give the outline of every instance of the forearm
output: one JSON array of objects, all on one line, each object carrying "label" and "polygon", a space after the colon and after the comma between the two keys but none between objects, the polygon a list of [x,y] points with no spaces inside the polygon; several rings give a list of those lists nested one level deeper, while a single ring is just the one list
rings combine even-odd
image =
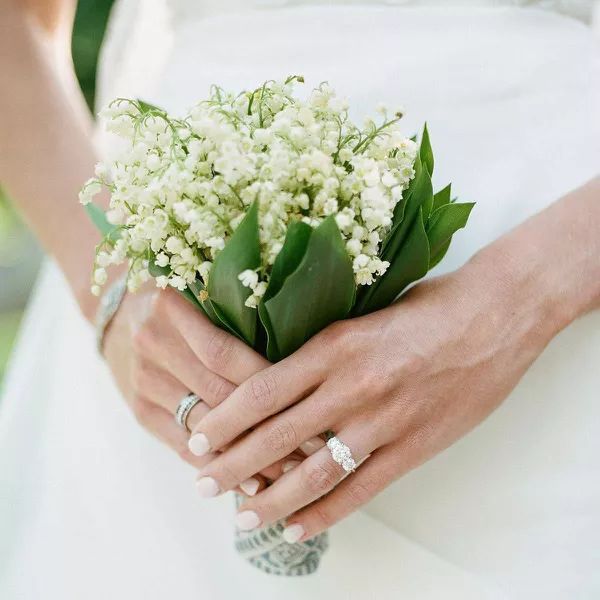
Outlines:
[{"label": "forearm", "polygon": [[600,306],[600,178],[596,178],[583,186],[570,193],[479,252],[472,260],[470,268],[487,271],[491,279],[499,283],[499,293],[512,313],[527,312],[531,315],[531,326],[547,341],[575,319]]},{"label": "forearm", "polygon": [[77,86],[68,51],[68,32],[59,30],[70,24],[58,23],[55,30],[49,31],[19,4],[3,0],[0,24],[0,68],[4,81],[3,91],[0,95],[0,180],[47,251],[55,257],[69,282],[86,316],[93,314],[96,300],[88,293],[89,280],[95,245],[100,238],[77,203],[78,193],[83,181],[91,175],[96,158],[91,140],[92,120]]}]

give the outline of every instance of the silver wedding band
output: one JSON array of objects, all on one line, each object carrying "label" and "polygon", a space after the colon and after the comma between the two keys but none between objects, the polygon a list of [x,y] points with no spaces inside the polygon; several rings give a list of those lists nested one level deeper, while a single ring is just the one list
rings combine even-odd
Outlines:
[{"label": "silver wedding band", "polygon": [[201,400],[199,396],[193,393],[189,393],[180,401],[175,414],[175,420],[179,426],[189,432],[191,431],[187,424],[187,419],[191,411]]},{"label": "silver wedding band", "polygon": [[357,464],[352,455],[350,448],[334,435],[329,437],[326,443],[333,460],[343,468],[346,473],[351,473],[356,469]]}]

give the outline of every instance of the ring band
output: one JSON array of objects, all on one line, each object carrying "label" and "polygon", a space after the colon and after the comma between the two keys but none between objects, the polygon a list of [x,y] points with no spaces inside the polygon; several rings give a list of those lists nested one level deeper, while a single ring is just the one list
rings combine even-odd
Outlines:
[{"label": "ring band", "polygon": [[331,454],[333,460],[343,468],[346,473],[352,472],[356,469],[357,465],[352,455],[350,448],[346,445],[334,435],[327,440],[327,446]]},{"label": "ring band", "polygon": [[179,426],[189,432],[191,432],[187,424],[187,419],[191,411],[201,400],[199,396],[193,393],[189,393],[180,401],[175,414],[175,420]]}]

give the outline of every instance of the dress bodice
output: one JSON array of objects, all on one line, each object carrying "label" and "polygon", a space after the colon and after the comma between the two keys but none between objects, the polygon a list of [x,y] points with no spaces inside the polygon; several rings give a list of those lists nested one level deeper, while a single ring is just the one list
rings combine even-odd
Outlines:
[{"label": "dress bodice", "polygon": [[441,7],[495,7],[500,6],[537,8],[555,11],[587,22],[591,20],[595,0],[441,0],[167,0],[172,12],[175,18],[188,18],[192,16],[211,16],[249,10],[265,10],[289,7],[316,5],[360,5],[371,4],[385,6],[393,6],[416,7],[422,6]]}]

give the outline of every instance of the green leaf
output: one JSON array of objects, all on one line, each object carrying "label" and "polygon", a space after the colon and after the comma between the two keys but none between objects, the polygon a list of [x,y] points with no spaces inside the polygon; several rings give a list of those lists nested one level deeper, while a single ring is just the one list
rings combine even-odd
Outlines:
[{"label": "green leaf", "polygon": [[433,212],[427,226],[427,236],[429,240],[432,262],[432,264],[435,258],[435,264],[441,260],[447,249],[445,246],[450,240],[454,233],[465,226],[467,222],[474,203],[453,203],[441,206]]},{"label": "green leaf", "polygon": [[433,200],[432,213],[441,206],[451,203],[451,184],[449,184],[434,195]]},{"label": "green leaf", "polygon": [[451,239],[449,239],[438,249],[437,253],[430,256],[430,260],[429,269],[432,269],[443,259],[449,248],[451,243]]},{"label": "green leaf", "polygon": [[88,202],[84,207],[89,217],[94,225],[104,237],[106,237],[112,241],[116,241],[120,236],[120,228],[108,222],[104,212],[101,208],[92,202]]},{"label": "green leaf", "polygon": [[423,221],[423,211],[420,207],[417,215],[401,249],[391,263],[388,269],[380,279],[376,294],[371,297],[367,305],[362,308],[360,315],[384,308],[392,303],[408,285],[424,276],[428,271],[430,255],[429,244]]},{"label": "green leaf", "polygon": [[422,162],[426,167],[430,175],[432,175],[434,170],[434,158],[429,135],[427,124],[425,124],[422,135],[421,140],[419,155]]},{"label": "green leaf", "polygon": [[265,302],[276,295],[280,290],[288,276],[296,270],[305,254],[309,239],[313,230],[310,226],[302,222],[295,222],[289,225],[284,243],[274,262],[268,287],[263,298],[258,307],[259,315],[267,335],[267,356],[279,356],[274,329],[270,319],[268,311],[265,306]]},{"label": "green leaf", "polygon": [[355,283],[351,260],[346,251],[341,235],[333,217],[327,217],[311,234],[303,257],[297,268],[286,278],[276,294],[263,303],[275,338],[275,346],[276,354],[268,354],[268,358],[273,361],[281,360],[295,351],[314,335],[335,321],[345,318],[351,309],[355,292]]},{"label": "green leaf", "polygon": [[277,294],[281,288],[285,280],[291,273],[295,271],[305,254],[308,243],[313,230],[308,224],[301,222],[294,222],[289,225],[283,245],[273,265],[270,281],[263,300],[267,300]]},{"label": "green leaf", "polygon": [[254,202],[246,215],[225,246],[216,257],[212,266],[208,282],[207,291],[215,313],[230,327],[234,333],[253,348],[256,339],[257,317],[257,310],[245,306],[245,301],[251,293],[250,289],[242,285],[237,276],[246,269],[257,269],[260,265],[260,249],[258,223],[258,204]]},{"label": "green leaf", "polygon": [[165,114],[166,111],[157,106],[138,98],[136,100],[142,113],[142,115],[153,111]]}]

